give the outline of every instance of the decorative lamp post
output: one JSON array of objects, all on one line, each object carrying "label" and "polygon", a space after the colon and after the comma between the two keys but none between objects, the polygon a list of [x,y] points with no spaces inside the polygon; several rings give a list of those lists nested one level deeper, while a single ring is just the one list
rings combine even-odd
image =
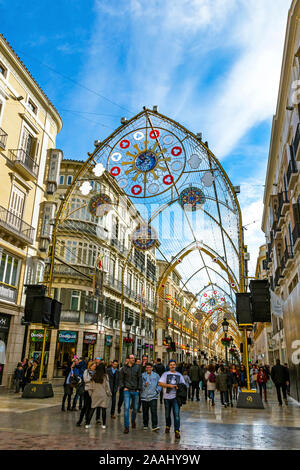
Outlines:
[{"label": "decorative lamp post", "polygon": [[134,343],[133,342],[130,337],[130,335],[131,327],[133,323],[133,319],[131,318],[127,318],[125,321],[125,327],[127,336],[126,337],[127,351],[126,353],[128,356],[130,344]]},{"label": "decorative lamp post", "polygon": [[[227,352],[228,344],[226,343],[230,343],[230,339],[228,337],[227,339],[227,335],[229,327],[229,322],[224,318],[222,325],[224,333],[224,337],[225,341],[224,340],[225,352],[225,357],[226,365],[228,365],[228,357]],[[229,339],[229,341],[227,340]]]}]

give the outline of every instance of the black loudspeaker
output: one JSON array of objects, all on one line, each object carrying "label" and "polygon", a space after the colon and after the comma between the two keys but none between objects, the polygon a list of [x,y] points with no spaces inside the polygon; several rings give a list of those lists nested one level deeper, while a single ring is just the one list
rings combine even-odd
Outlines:
[{"label": "black loudspeaker", "polygon": [[56,300],[57,299],[52,299],[51,307],[50,326],[56,329],[60,328],[59,327],[61,312],[62,307],[62,303]]},{"label": "black loudspeaker", "polygon": [[267,280],[251,280],[249,285],[250,289],[252,314],[253,318],[253,322],[271,322],[271,316],[270,295],[269,284]]},{"label": "black loudspeaker", "polygon": [[26,322],[33,323],[41,323],[45,325],[49,325],[51,317],[51,309],[52,299],[49,297],[41,296],[29,297],[28,303],[26,300],[25,313],[24,318]]},{"label": "black loudspeaker", "polygon": [[237,323],[240,324],[249,324],[253,323],[252,315],[251,310],[250,293],[236,293],[236,307]]},{"label": "black loudspeaker", "polygon": [[46,292],[47,287],[43,285],[25,285],[26,289],[26,299],[24,313],[24,322],[28,322],[29,323],[33,322],[32,317],[33,317],[34,305],[36,296],[40,297],[44,297]]}]

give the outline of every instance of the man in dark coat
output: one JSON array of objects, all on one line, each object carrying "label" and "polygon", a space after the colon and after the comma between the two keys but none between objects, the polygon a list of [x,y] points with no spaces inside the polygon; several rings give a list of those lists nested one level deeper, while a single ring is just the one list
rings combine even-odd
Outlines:
[{"label": "man in dark coat", "polygon": [[[162,375],[166,370],[165,366],[162,364],[161,359],[162,358],[157,358],[156,361],[156,363],[153,370],[161,377]],[[163,401],[163,389],[161,389],[160,396],[160,402],[162,405]]]},{"label": "man in dark coat", "polygon": [[287,394],[287,385],[289,385],[289,374],[287,368],[281,365],[279,359],[276,360],[276,365],[272,367],[271,373],[271,377],[274,383],[276,388],[279,405],[279,406],[283,406],[282,405],[281,388],[282,389],[283,397],[285,401],[285,404],[288,405]]},{"label": "man in dark coat", "polygon": [[112,365],[107,369],[107,373],[109,380],[110,389],[112,394],[111,417],[112,419],[116,418],[115,414],[116,400],[116,396],[119,386],[119,375],[120,373],[118,369],[118,361],[115,359],[112,363]]}]

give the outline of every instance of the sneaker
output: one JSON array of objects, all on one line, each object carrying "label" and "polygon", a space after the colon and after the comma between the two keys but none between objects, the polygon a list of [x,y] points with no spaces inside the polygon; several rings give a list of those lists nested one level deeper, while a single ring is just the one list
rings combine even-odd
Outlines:
[{"label": "sneaker", "polygon": [[170,433],[170,427],[166,426],[165,431],[165,433]]},{"label": "sneaker", "polygon": [[144,430],[148,430],[148,426],[144,426],[143,428]]},{"label": "sneaker", "polygon": [[180,439],[180,432],[179,431],[175,431],[175,437],[176,439]]},{"label": "sneaker", "polygon": [[106,425],[102,425],[102,429],[106,429]]},{"label": "sneaker", "polygon": [[136,423],[134,422],[132,422],[132,428],[136,428]]},{"label": "sneaker", "polygon": [[129,428],[125,427],[124,432],[124,434],[128,434],[129,432]]},{"label": "sneaker", "polygon": [[87,429],[91,427],[91,425],[86,424],[85,427]]},{"label": "sneaker", "polygon": [[160,427],[158,426],[154,427],[156,428],[152,428],[152,431],[156,431],[160,429]]}]

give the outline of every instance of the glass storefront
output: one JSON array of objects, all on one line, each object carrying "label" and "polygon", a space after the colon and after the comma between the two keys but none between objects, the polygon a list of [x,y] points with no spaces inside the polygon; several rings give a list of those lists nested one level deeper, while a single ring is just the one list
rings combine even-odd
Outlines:
[{"label": "glass storefront", "polygon": [[[44,337],[44,330],[40,329],[36,329],[34,330],[30,330],[29,345],[29,349],[28,358],[32,360],[37,360],[41,356],[42,352],[43,343]],[[47,377],[47,371],[49,356],[50,345],[51,335],[51,330],[47,330],[46,334],[46,338],[45,351],[44,360],[43,377]]]},{"label": "glass storefront", "polygon": [[84,334],[82,355],[84,358],[88,358],[91,360],[95,358],[94,356],[95,350],[95,345],[97,341],[97,334],[95,333],[91,333],[85,332]]},{"label": "glass storefront", "polygon": [[60,330],[58,333],[56,348],[55,360],[54,375],[56,377],[62,377],[65,370],[74,357],[76,353],[77,342],[78,334],[76,331],[72,331]]},{"label": "glass storefront", "polygon": [[2,382],[3,373],[6,361],[6,355],[8,338],[10,323],[10,315],[8,315],[0,313],[0,386]]}]

